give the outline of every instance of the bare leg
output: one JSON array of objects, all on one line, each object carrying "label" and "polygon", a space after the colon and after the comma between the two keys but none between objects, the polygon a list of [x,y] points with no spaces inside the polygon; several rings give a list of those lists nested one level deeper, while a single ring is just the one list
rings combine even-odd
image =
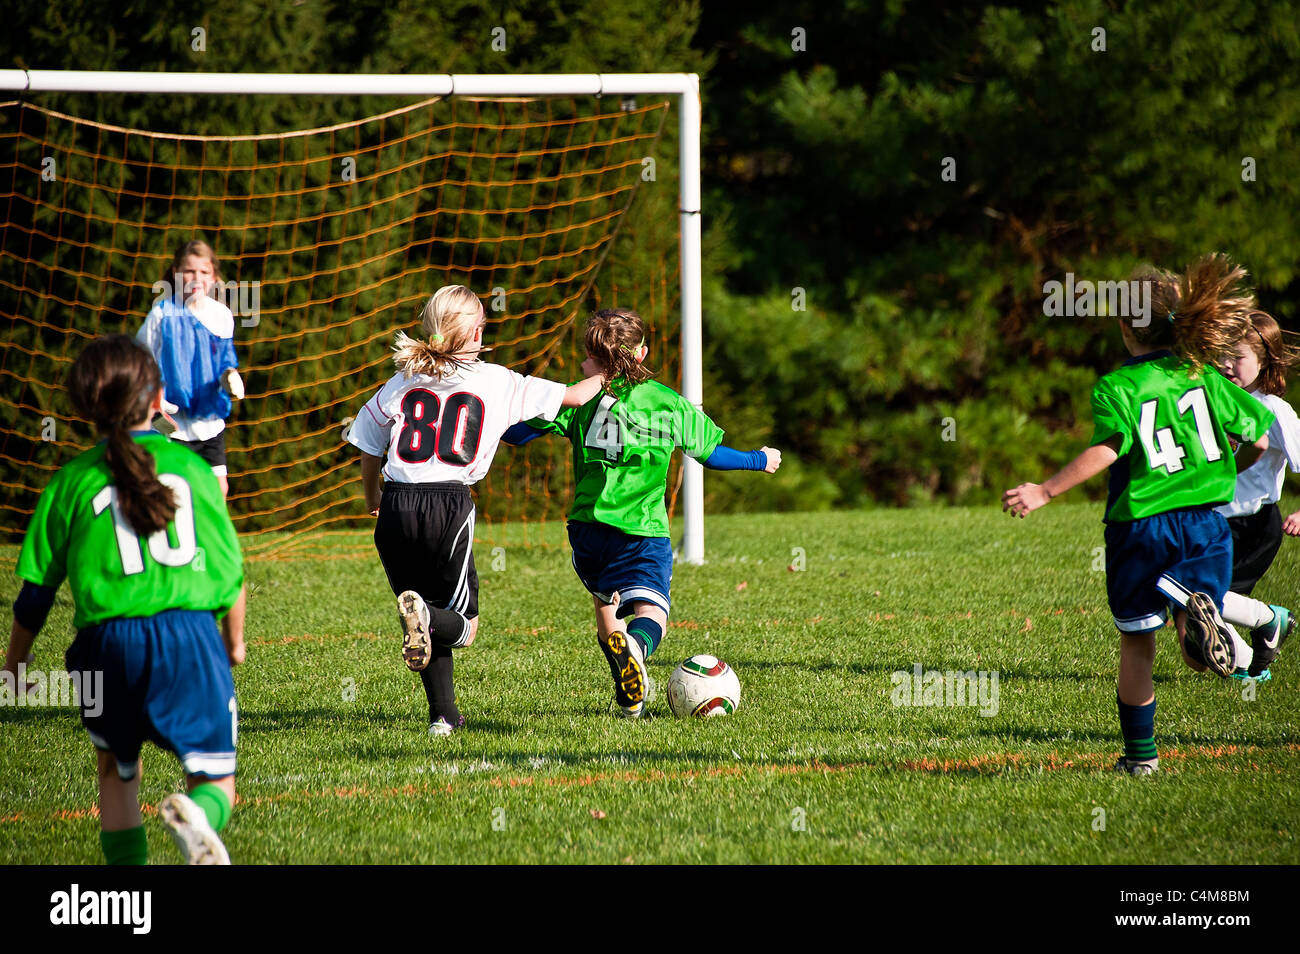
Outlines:
[{"label": "bare leg", "polygon": [[[593,596],[597,625],[597,642],[610,666],[615,685],[615,697],[624,717],[638,718],[643,711],[644,701],[649,688],[649,680],[644,661],[644,654],[638,643],[629,636],[625,621],[618,616],[619,604],[617,596],[612,604],[606,604]],[[633,609],[638,609],[645,604],[638,600]]]},{"label": "bare leg", "polygon": [[1156,636],[1154,632],[1141,634],[1121,633],[1118,691],[1119,700],[1127,705],[1141,706],[1154,701],[1154,687],[1152,673],[1156,649]]},{"label": "bare leg", "polygon": [[606,604],[598,597],[593,596],[593,600],[599,637],[603,639],[613,632],[626,632],[625,622],[617,616],[617,611],[619,604],[616,599],[614,603]]},{"label": "bare leg", "polygon": [[[619,601],[607,605],[597,597],[593,597],[598,635],[603,638],[616,631],[626,633],[626,620],[618,616]],[[662,628],[666,626],[668,616],[661,607],[648,601],[639,600],[632,602],[633,615],[637,617],[647,617],[655,621]]]},{"label": "bare leg", "polygon": [[99,790],[101,827],[103,831],[121,831],[139,827],[142,823],[138,794],[142,770],[142,761],[137,760],[135,777],[128,781],[122,780],[118,773],[116,760],[111,753],[97,749],[97,769]]}]

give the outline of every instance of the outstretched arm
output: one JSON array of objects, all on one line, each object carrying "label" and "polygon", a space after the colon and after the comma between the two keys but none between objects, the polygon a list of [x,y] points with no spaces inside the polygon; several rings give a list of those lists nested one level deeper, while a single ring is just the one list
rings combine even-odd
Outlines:
[{"label": "outstretched arm", "polygon": [[766,446],[756,451],[742,452],[719,444],[707,458],[700,462],[709,469],[724,471],[743,470],[762,471],[774,474],[781,464],[781,451]]},{"label": "outstretched arm", "polygon": [[604,377],[600,374],[593,374],[582,381],[568,387],[561,403],[561,407],[580,407],[585,405],[600,393],[604,385]]},{"label": "outstretched arm", "polygon": [[1121,439],[1117,436],[1086,449],[1055,475],[1042,484],[1026,483],[1006,491],[1003,496],[1002,509],[1014,516],[1023,517],[1047,504],[1052,499],[1104,471],[1118,459],[1117,448]]}]

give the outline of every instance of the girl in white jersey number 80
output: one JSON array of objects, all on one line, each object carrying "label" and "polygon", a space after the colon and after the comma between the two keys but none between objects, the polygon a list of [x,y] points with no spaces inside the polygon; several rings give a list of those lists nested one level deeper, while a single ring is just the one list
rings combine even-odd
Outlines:
[{"label": "girl in white jersey number 80", "polygon": [[477,577],[472,554],[475,508],[468,487],[486,475],[504,430],[534,416],[553,419],[562,407],[579,407],[600,392],[604,378],[594,375],[572,386],[519,374],[507,368],[480,361],[485,323],[483,304],[467,287],[454,285],[441,288],[427,303],[421,317],[425,340],[416,340],[399,331],[394,347],[397,372],[364,406],[355,419],[347,439],[361,450],[366,509],[377,517],[375,543],[397,602],[403,630],[403,656],[408,667],[420,675],[429,704],[430,737],[446,736],[465,722],[456,705],[452,676],[452,650],[472,644],[478,628]]}]

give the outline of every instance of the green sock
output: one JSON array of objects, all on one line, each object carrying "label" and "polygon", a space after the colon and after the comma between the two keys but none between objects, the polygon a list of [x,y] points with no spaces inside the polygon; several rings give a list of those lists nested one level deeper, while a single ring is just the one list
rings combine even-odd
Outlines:
[{"label": "green sock", "polygon": [[1158,754],[1154,738],[1154,718],[1157,704],[1154,699],[1145,705],[1135,706],[1124,703],[1117,696],[1121,727],[1125,745],[1125,756],[1132,760],[1144,761],[1157,758]]},{"label": "green sock", "polygon": [[224,790],[215,784],[210,782],[198,785],[188,793],[189,798],[203,810],[214,831],[220,832],[227,824],[231,816],[232,808],[231,803]]},{"label": "green sock", "polygon": [[101,846],[108,865],[143,865],[147,863],[147,841],[144,827],[142,825],[130,829],[114,831],[100,831]]}]

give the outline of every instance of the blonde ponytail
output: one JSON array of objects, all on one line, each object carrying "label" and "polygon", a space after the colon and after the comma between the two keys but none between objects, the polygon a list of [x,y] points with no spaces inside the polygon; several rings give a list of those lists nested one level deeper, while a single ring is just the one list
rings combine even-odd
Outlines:
[{"label": "blonde ponytail", "polygon": [[405,376],[422,375],[438,378],[452,374],[474,363],[479,353],[486,349],[474,343],[475,333],[484,317],[482,304],[470,289],[458,284],[440,288],[429,300],[421,313],[421,327],[428,340],[415,339],[400,331],[396,334],[393,348],[395,365]]}]

